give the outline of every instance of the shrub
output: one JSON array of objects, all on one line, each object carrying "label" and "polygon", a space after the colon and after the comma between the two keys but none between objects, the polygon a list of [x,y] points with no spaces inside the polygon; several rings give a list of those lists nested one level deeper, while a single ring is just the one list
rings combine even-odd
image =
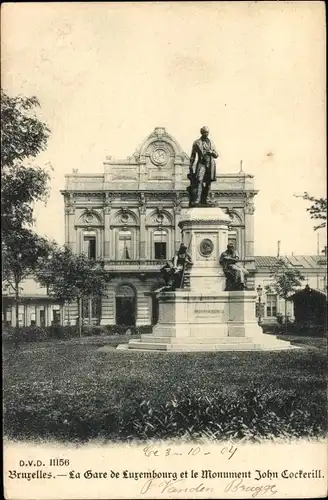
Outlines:
[{"label": "shrub", "polygon": [[[38,395],[29,392],[28,405],[18,396],[15,401],[7,401],[6,406],[5,431],[7,435],[24,437],[24,429],[28,430],[29,435],[83,441],[94,438],[118,439],[123,440],[138,439],[142,440],[179,438],[194,439],[206,437],[217,440],[242,439],[253,441],[263,438],[317,436],[324,433],[326,427],[325,416],[320,410],[319,402],[305,407],[296,394],[286,394],[272,393],[251,387],[242,394],[222,394],[219,390],[209,393],[173,394],[169,399],[163,400],[159,397],[148,399],[136,396],[128,400],[123,398],[118,406],[111,398],[101,404],[94,402],[92,394],[88,390],[80,392],[78,398],[61,396],[60,405],[47,398],[40,407]],[[24,421],[24,426],[18,424]]]},{"label": "shrub", "polygon": [[136,399],[133,409],[127,414],[120,414],[120,433],[129,438],[136,437],[140,439],[164,439],[174,437],[195,438],[207,436],[213,439],[246,439],[255,440],[259,438],[285,436],[294,437],[311,436],[324,432],[326,426],[325,417],[318,415],[319,403],[311,408],[304,408],[296,395],[283,395],[275,394],[255,388],[249,388],[242,396],[223,394],[218,391],[207,394],[176,395],[168,401]]},{"label": "shrub", "polygon": [[[69,326],[54,325],[47,327],[27,326],[18,328],[18,342],[38,342],[53,339],[68,339],[76,337],[79,337],[78,327],[74,325]],[[122,325],[106,325],[102,326],[98,325],[94,325],[90,326],[83,326],[81,333],[83,337],[89,336],[114,335],[124,335],[128,333],[131,335],[140,335],[140,333],[151,333],[152,329],[152,326],[142,326],[138,327]],[[14,327],[5,327],[2,333],[2,338],[3,342],[10,344],[15,342],[16,330]]]},{"label": "shrub", "polygon": [[106,334],[109,335],[124,335],[129,332],[132,335],[138,335],[142,333],[151,333],[152,331],[152,325],[144,325],[136,327],[137,326],[122,325],[118,325],[112,324],[110,325],[105,325],[104,327],[106,330]]}]

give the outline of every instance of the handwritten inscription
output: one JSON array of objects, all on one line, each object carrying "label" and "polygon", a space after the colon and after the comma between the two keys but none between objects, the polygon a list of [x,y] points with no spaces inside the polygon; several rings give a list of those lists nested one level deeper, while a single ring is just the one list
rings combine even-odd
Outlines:
[{"label": "handwritten inscription", "polygon": [[[171,448],[161,449],[161,450],[154,445],[148,445],[142,449],[145,456],[149,458],[153,457],[168,456],[185,456],[208,455],[212,453],[208,451],[205,451],[199,446],[190,447],[187,451],[183,452],[177,449]],[[233,457],[238,449],[235,445],[225,446],[220,449],[219,454],[225,455],[229,461]]]},{"label": "handwritten inscription", "polygon": [[213,488],[208,487],[204,483],[200,483],[195,486],[187,486],[185,479],[179,479],[175,481],[170,480],[158,481],[151,479],[143,483],[140,493],[145,494],[151,490],[158,489],[160,493],[178,494],[185,493],[209,493],[213,492]]},{"label": "handwritten inscription", "polygon": [[247,496],[251,496],[253,498],[257,497],[259,494],[264,495],[269,495],[273,496],[278,492],[277,488],[275,484],[269,484],[255,485],[251,483],[245,483],[242,478],[239,480],[233,480],[224,488],[224,492],[237,493],[241,492],[243,493],[247,493]]}]

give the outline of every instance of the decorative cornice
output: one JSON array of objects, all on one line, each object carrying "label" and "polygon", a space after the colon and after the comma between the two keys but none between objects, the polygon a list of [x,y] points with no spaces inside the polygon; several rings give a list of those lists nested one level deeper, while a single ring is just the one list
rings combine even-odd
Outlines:
[{"label": "decorative cornice", "polygon": [[194,225],[204,225],[204,226],[221,224],[226,226],[230,225],[230,222],[223,218],[221,219],[212,217],[214,218],[210,219],[206,219],[208,220],[200,219],[184,220],[180,221],[178,225],[180,228],[187,227],[191,227]]}]

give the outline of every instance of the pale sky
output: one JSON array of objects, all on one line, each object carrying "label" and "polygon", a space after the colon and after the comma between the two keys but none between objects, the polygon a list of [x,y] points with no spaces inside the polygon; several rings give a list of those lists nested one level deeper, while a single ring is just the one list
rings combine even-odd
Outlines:
[{"label": "pale sky", "polygon": [[[82,173],[102,173],[106,154],[118,159],[128,157],[156,126],[163,126],[174,136],[188,155],[202,125],[207,125],[220,154],[219,173],[237,173],[242,159],[245,172],[253,174],[259,192],[255,199],[255,255],[276,255],[278,240],[281,240],[281,254],[315,254],[317,250],[317,234],[306,210],[308,203],[292,196],[307,191],[316,196],[325,195],[326,146],[325,137],[325,16],[323,2],[168,2],[140,3],[28,3],[5,4],[2,9],[2,87],[10,94],[37,95],[42,105],[40,115],[52,131],[47,150],[38,159],[39,164],[52,164],[51,196],[46,207],[37,206],[37,231],[64,243],[64,220],[63,201],[59,190],[64,188],[64,176],[76,168]],[[325,232],[320,230],[320,250],[325,244]]]}]

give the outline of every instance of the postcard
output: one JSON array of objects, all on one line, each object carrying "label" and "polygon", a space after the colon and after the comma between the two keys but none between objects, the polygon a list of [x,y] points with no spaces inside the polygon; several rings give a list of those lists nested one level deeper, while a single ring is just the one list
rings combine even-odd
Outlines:
[{"label": "postcard", "polygon": [[2,199],[4,443],[4,492],[7,500],[83,499],[296,498],[326,497],[327,491],[327,304],[325,72],[325,8],[323,2],[162,2],[3,3],[2,10],[2,88],[1,93]]}]

